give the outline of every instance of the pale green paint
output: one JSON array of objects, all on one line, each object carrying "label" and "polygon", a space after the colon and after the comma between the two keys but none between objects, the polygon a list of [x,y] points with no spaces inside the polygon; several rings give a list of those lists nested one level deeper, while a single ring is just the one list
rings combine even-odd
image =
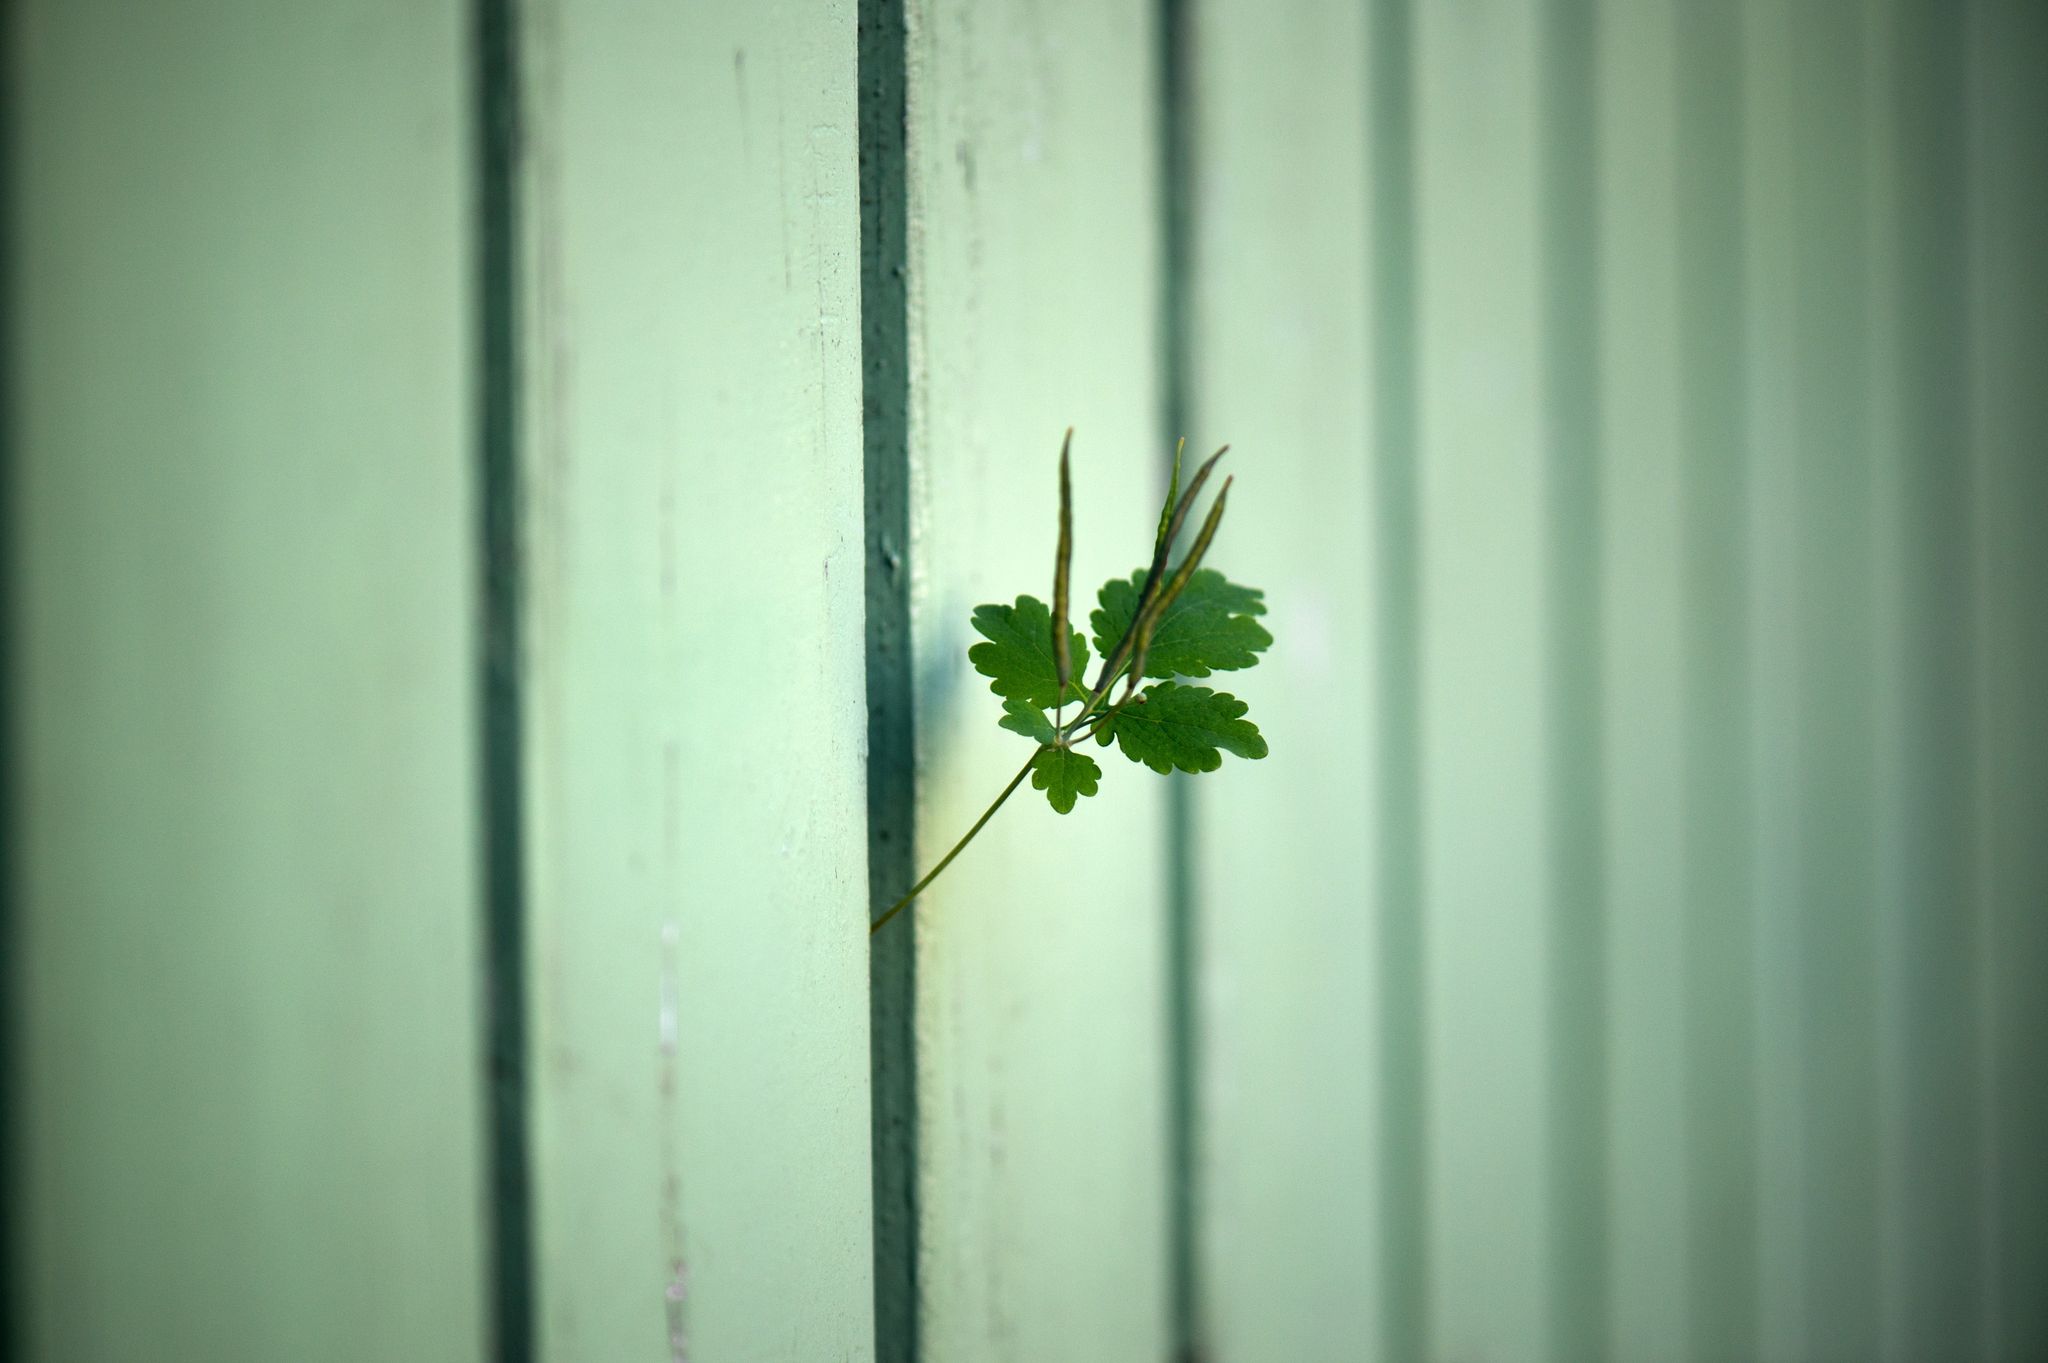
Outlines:
[{"label": "pale green paint", "polygon": [[1749,672],[1737,682],[1750,694],[1753,724],[1749,735],[1753,824],[1747,851],[1754,867],[1752,962],[1757,1044],[1753,1059],[1756,1098],[1757,1318],[1753,1354],[1772,1363],[1790,1363],[1804,1357],[1809,1292],[1800,1059],[1801,997],[1799,742],[1799,624],[1792,585],[1798,572],[1797,375],[1793,362],[1796,276],[1795,140],[1785,133],[1795,114],[1797,72],[1792,47],[1791,0],[1747,0],[1741,18],[1743,251],[1747,405],[1747,520],[1740,530],[1747,561]]},{"label": "pale green paint", "polygon": [[868,1150],[859,295],[852,5],[672,7],[551,0],[525,11],[523,104],[529,151],[522,188],[527,762],[537,1295],[542,1359],[862,1360],[872,1355]]},{"label": "pale green paint", "polygon": [[1539,157],[1538,22],[1530,8],[1510,3],[1416,7],[1419,532],[1422,810],[1428,1130],[1428,1327],[1432,1358],[1543,1357],[1554,1305],[1544,1293],[1553,1215],[1544,1183],[1556,1134],[1547,1121],[1546,1084],[1555,1061],[1546,995],[1551,904],[1545,790],[1550,779],[1544,664],[1554,602],[1546,565]]},{"label": "pale green paint", "polygon": [[1797,389],[1792,409],[1791,531],[1797,541],[1788,576],[1759,584],[1789,602],[1795,631],[1796,779],[1797,1040],[1800,1143],[1805,1328],[1784,1346],[1786,1358],[1870,1358],[1880,1349],[1879,1027],[1877,962],[1878,846],[1875,798],[1876,524],[1873,517],[1874,415],[1871,158],[1870,5],[1794,6],[1790,34],[1794,98],[1783,137],[1792,147],[1790,350],[1783,356]]},{"label": "pale green paint", "polygon": [[1603,0],[1595,10],[1597,254],[1601,616],[1600,681],[1604,793],[1608,1083],[1606,1126],[1610,1313],[1602,1335],[1612,1358],[1637,1363],[1686,1359],[1688,1261],[1683,1234],[1689,1194],[1684,1054],[1686,1030],[1684,882],[1685,630],[1685,513],[1682,412],[1682,268],[1678,232],[1678,65],[1681,60],[1674,4]]},{"label": "pale green paint", "polygon": [[[2020,833],[2039,795],[2038,404],[2018,356],[2040,355],[2040,178],[2023,170],[2043,27],[2022,5],[1918,6],[1600,4],[1576,51],[1565,5],[1381,3],[1370,11],[1364,54],[1343,5],[1202,8],[1195,399],[1201,432],[1296,461],[1314,500],[1258,534],[1245,575],[1271,591],[1277,648],[1248,691],[1274,733],[1269,765],[1200,790],[1201,866],[1203,1334],[1222,1358],[1397,1357],[2020,1357],[2040,1338],[2038,1164],[2040,1019],[2039,837]],[[1373,617],[1365,638],[1400,642],[1404,585],[1422,591],[1416,657],[1366,649],[1348,672],[1368,714],[1318,704],[1304,756],[1281,717],[1304,704],[1301,650],[1344,649],[1300,605],[1306,573]],[[1421,912],[1425,968],[1420,1082],[1398,1075],[1399,983],[1402,914]],[[1560,63],[1585,63],[1592,86],[1591,147],[1564,117]],[[1420,785],[1403,786],[1397,739],[1409,679],[1419,687]],[[1563,727],[1582,684],[1598,696],[1591,757]],[[1430,1310],[1418,1332],[1388,1296],[1421,1282]],[[1415,881],[1392,870],[1418,827],[1426,857]],[[1591,232],[1591,280],[1573,277],[1571,232]],[[1556,178],[1591,166],[1591,215]],[[1419,461],[1418,523],[1400,505],[1407,459]],[[1421,1167],[1397,1144],[1420,1107]],[[1559,1102],[1561,1086],[1598,1095],[1591,1116]],[[1428,1215],[1410,1227],[1400,1209],[1417,1183]],[[1598,1215],[1569,1202],[1592,1174]],[[1414,256],[1398,256],[1411,192]],[[1944,69],[1934,39],[1966,49]],[[1426,1266],[1382,1258],[1418,1246]]]},{"label": "pale green paint", "polygon": [[1706,1359],[1747,1357],[1755,1353],[1760,1297],[1756,975],[1753,926],[1756,916],[1755,704],[1750,683],[1751,482],[1744,245],[1744,57],[1741,13],[1736,7],[1673,5],[1676,33],[1677,147],[1671,171],[1677,201],[1674,227],[1679,269],[1679,416],[1681,524],[1673,552],[1680,565],[1684,660],[1677,699],[1683,726],[1680,782],[1671,794],[1681,812],[1685,1043],[1673,1058],[1685,1085],[1685,1243],[1687,1356]]},{"label": "pale green paint", "polygon": [[1871,88],[1895,93],[1872,122],[1873,276],[1892,283],[1873,298],[1875,522],[1879,559],[1878,777],[1880,982],[1889,1000],[1878,1039],[1887,1080],[1881,1095],[1883,1347],[1888,1358],[1979,1357],[1985,1263],[1983,1077],[1974,1061],[1976,1020],[1953,1000],[1969,984],[1981,931],[1971,886],[1971,611],[1954,609],[1969,594],[1971,481],[1956,456],[1965,439],[1967,395],[1964,156],[1964,36],[1939,0],[1895,0],[1878,8]]},{"label": "pale green paint", "polygon": [[1225,683],[1248,701],[1272,748],[1268,760],[1225,768],[1193,783],[1200,1037],[1198,1338],[1216,1359],[1297,1363],[1374,1358],[1379,1314],[1377,1015],[1373,968],[1378,939],[1374,808],[1378,679],[1369,459],[1365,33],[1357,6],[1302,0],[1291,4],[1223,3],[1198,6],[1193,376],[1189,389],[1200,441],[1232,441],[1239,474],[1219,564],[1267,593],[1275,645],[1260,666]]},{"label": "pale green paint", "polygon": [[[1140,3],[945,3],[913,5],[909,57],[912,540],[921,866],[941,856],[1030,753],[1028,742],[996,727],[1000,705],[964,660],[975,604],[1051,592],[1060,433],[1074,425],[1075,581],[1083,604],[1103,579],[1141,564],[1155,526],[1166,445],[1158,414],[1150,6]],[[1026,789],[892,931],[916,932],[923,1356],[933,1360],[1124,1360],[1162,1356],[1166,1331],[1166,1168],[1161,777],[1105,752],[1101,793],[1064,818]],[[1214,552],[1225,567],[1252,537],[1228,525]]]},{"label": "pale green paint", "polygon": [[467,71],[462,5],[357,1],[327,6],[26,4],[11,11],[13,457],[17,843],[20,1200],[26,1356],[39,1359],[464,1360],[483,1356],[476,778]]},{"label": "pale green paint", "polygon": [[[1238,678],[1274,754],[1195,780],[1200,1336],[1215,1361],[1578,1357],[1573,1338],[1620,1359],[2034,1357],[2044,1327],[2044,993],[2042,470],[2044,24],[2037,5],[1877,0],[1856,7],[1595,0],[1590,53],[1556,46],[1566,9],[1489,0],[1207,0],[1197,11],[1193,420],[1243,475],[1215,562],[1270,593],[1275,650]],[[231,3],[173,25],[137,6],[16,6],[13,382],[21,1286],[32,1358],[478,1358],[484,1351],[475,709],[470,60],[459,10],[356,3],[325,12]],[[869,1358],[857,244],[850,9],[526,5],[521,305],[533,1151],[543,1358]],[[1028,752],[963,659],[973,604],[1049,589],[1057,439],[1074,422],[1082,592],[1141,559],[1160,477],[1151,7],[926,0],[910,14],[912,539],[923,865],[946,848]],[[1168,1338],[1164,830],[1160,779],[1106,753],[1103,794],[1062,820],[1027,788],[897,931],[916,933],[923,1356],[936,1361],[1160,1358]],[[1587,208],[1552,178],[1591,156],[1592,266],[1559,244]],[[1561,117],[1565,61],[1590,63],[1592,148]],[[1575,741],[1577,685],[1597,688],[1596,755]],[[1598,1215],[1565,1201],[1591,1170]]]}]

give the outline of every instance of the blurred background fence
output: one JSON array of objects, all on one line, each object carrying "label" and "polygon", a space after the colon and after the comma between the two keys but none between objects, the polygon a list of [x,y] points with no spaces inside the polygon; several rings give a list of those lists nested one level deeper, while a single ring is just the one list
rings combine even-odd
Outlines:
[{"label": "blurred background fence", "polygon": [[[2048,6],[2021,0],[894,0],[681,6],[648,0],[16,1],[5,9],[5,1342],[22,1359],[1067,1360],[2023,1360],[2048,1358],[2048,401]],[[1242,681],[1274,756],[1183,783],[1117,765],[1071,820],[1027,801],[870,949],[864,923],[973,820],[1017,748],[962,656],[974,604],[1046,588],[1058,432],[1075,424],[1080,579],[1134,566],[1175,434],[1232,446],[1239,483],[1216,562],[1267,592],[1277,647]]]}]

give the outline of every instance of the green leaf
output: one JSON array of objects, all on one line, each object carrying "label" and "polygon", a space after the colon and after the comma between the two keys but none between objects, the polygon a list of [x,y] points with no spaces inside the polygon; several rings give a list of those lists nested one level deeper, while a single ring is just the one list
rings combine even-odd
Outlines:
[{"label": "green leaf", "polygon": [[1101,769],[1093,758],[1070,749],[1046,748],[1033,761],[1032,787],[1046,792],[1050,805],[1060,814],[1071,813],[1079,797],[1096,795]]},{"label": "green leaf", "polygon": [[[1058,705],[1060,697],[1051,642],[1051,615],[1048,605],[1027,595],[1018,597],[1014,606],[986,604],[976,607],[971,624],[988,641],[971,646],[968,657],[977,671],[991,679],[990,690],[1008,699],[1023,700],[1042,709]],[[1089,659],[1087,644],[1078,631],[1072,631],[1073,675],[1084,673]],[[1086,699],[1086,693],[1070,681],[1067,700]]]},{"label": "green leaf", "polygon": [[1055,727],[1044,711],[1026,701],[1011,699],[1004,702],[1005,718],[999,721],[999,726],[1043,744],[1052,744],[1056,737]]},{"label": "green leaf", "polygon": [[1196,774],[1220,767],[1223,750],[1245,759],[1265,758],[1269,750],[1256,725],[1243,718],[1248,705],[1227,693],[1165,681],[1147,689],[1138,700],[1117,711],[1107,727],[1127,757],[1163,774],[1175,768]]},{"label": "green leaf", "polygon": [[[1204,568],[1196,571],[1154,629],[1145,667],[1147,677],[1206,676],[1213,670],[1238,670],[1256,665],[1259,653],[1272,645],[1272,636],[1254,617],[1264,613],[1263,592],[1231,583],[1219,571]],[[1107,657],[1132,622],[1146,574],[1141,568],[1128,579],[1110,579],[1099,592],[1100,607],[1090,614],[1098,650]]]}]

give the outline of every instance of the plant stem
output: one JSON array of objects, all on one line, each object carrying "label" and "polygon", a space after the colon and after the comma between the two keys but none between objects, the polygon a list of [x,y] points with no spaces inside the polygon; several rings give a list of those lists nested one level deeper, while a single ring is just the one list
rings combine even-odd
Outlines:
[{"label": "plant stem", "polygon": [[[1092,718],[1105,718],[1121,705],[1113,705],[1099,717],[1095,711],[1123,675],[1126,663],[1120,663],[1115,673],[1103,677],[1098,687],[1088,699],[1081,712],[1072,723],[1060,729],[1060,736],[1063,746],[1071,746],[1070,739]],[[1091,737],[1095,731],[1092,727],[1082,738]],[[1101,727],[1099,721],[1095,728]]]},{"label": "plant stem", "polygon": [[1051,746],[1041,744],[993,802],[937,865],[870,926],[871,935],[912,902],[960,853],[974,838],[1028,775],[1036,758]]},{"label": "plant stem", "polygon": [[931,870],[870,926],[871,935],[907,906],[938,877],[974,838],[1015,791],[1029,773],[1038,755],[1054,747],[1071,747],[1077,733],[1092,717],[1097,722],[1079,738],[1091,738],[1124,703],[1114,704],[1098,715],[1096,711],[1123,673],[1124,665],[1120,663],[1115,671],[1103,677],[1097,689],[1071,724],[1059,727],[1055,744],[1041,744],[969,830]]}]

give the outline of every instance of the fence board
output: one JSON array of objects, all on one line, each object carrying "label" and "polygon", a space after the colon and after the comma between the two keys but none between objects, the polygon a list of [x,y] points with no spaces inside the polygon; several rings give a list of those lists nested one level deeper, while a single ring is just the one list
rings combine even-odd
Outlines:
[{"label": "fence board", "polygon": [[552,0],[525,9],[522,282],[527,536],[526,713],[537,1303],[543,1359],[860,1359],[873,1353],[868,1144],[858,250],[852,5],[701,7]]},{"label": "fence board", "polygon": [[1745,223],[1743,16],[1736,8],[1681,5],[1676,8],[1677,40],[1675,193],[1679,258],[1680,482],[1684,515],[1674,547],[1682,582],[1683,638],[1681,779],[1674,794],[1685,819],[1679,854],[1683,901],[1684,1003],[1686,1330],[1691,1357],[1749,1357],[1756,1349],[1759,1283],[1756,975],[1753,950],[1757,889],[1752,739],[1758,708],[1750,689],[1751,473]]},{"label": "fence board", "polygon": [[1609,1012],[1605,1022],[1609,1088],[1603,1114],[1611,1163],[1606,1246],[1611,1307],[1601,1343],[1607,1356],[1639,1363],[1684,1359],[1687,1293],[1686,1202],[1684,847],[1686,820],[1683,792],[1685,627],[1683,527],[1681,288],[1676,165],[1679,128],[1677,15],[1672,4],[1606,0],[1597,9],[1596,63],[1599,112],[1595,169],[1600,210],[1593,226],[1598,278],[1601,673],[1605,918]]},{"label": "fence board", "polygon": [[1551,1328],[1545,1269],[1553,1232],[1544,1179],[1553,1155],[1545,1092],[1552,1062],[1547,974],[1553,893],[1546,847],[1549,770],[1544,681],[1546,631],[1554,626],[1548,589],[1538,182],[1538,31],[1531,12],[1511,4],[1419,5],[1416,32],[1422,765],[1429,1112],[1429,1328],[1432,1357],[1528,1356]]},{"label": "fence board", "polygon": [[[908,13],[909,553],[917,737],[919,866],[930,866],[962,833],[1030,751],[1024,740],[997,728],[998,703],[964,660],[974,605],[1051,592],[1059,435],[1075,425],[1075,594],[1084,614],[1096,583],[1140,565],[1155,523],[1164,443],[1158,427],[1151,7],[1137,3],[973,3],[931,0]],[[1027,786],[914,910],[886,931],[915,933],[916,1196],[922,1349],[931,1358],[1118,1360],[1162,1355],[1166,1324],[1166,1062],[1160,780],[1107,752],[1100,794],[1063,819]],[[910,1358],[913,1341],[884,1339],[883,1352]]]},{"label": "fence board", "polygon": [[2048,187],[2039,170],[2039,151],[2048,132],[2048,18],[2039,6],[1984,0],[1967,11],[1968,323],[1971,516],[1975,599],[1973,651],[1973,885],[1980,934],[1973,1010],[1984,1093],[1985,1276],[1980,1285],[1984,1356],[2002,1362],[2040,1356],[2048,1346],[2048,1232],[2048,1094],[2040,1080],[2048,1054],[2048,840],[2042,837],[2042,812],[2048,797],[2048,631],[2039,602],[2048,573],[2048,457],[2048,400],[2039,379],[2048,344]]},{"label": "fence board", "polygon": [[12,442],[17,479],[13,555],[18,846],[21,1238],[27,1357],[474,1360],[483,1348],[471,391],[467,193],[468,73],[462,5],[364,1],[301,8],[231,1],[202,7],[30,3],[10,9]]},{"label": "fence board", "polygon": [[1746,454],[1747,514],[1738,536],[1744,546],[1748,675],[1739,683],[1750,696],[1748,795],[1753,820],[1746,843],[1733,851],[1750,862],[1754,878],[1750,970],[1754,995],[1755,1165],[1757,1310],[1755,1357],[1788,1362],[1805,1357],[1807,1282],[1804,1117],[1800,1070],[1802,937],[1799,914],[1799,623],[1790,586],[1798,581],[1797,400],[1794,299],[1798,229],[1794,199],[1795,141],[1784,132],[1792,120],[1798,75],[1792,62],[1791,6],[1783,0],[1748,0],[1740,16],[1741,159]]},{"label": "fence board", "polygon": [[1221,675],[1221,687],[1247,699],[1271,746],[1270,758],[1192,782],[1202,1099],[1197,1130],[1201,1301],[1195,1326],[1205,1357],[1235,1360],[1365,1359],[1379,1348],[1381,1215],[1378,1062],[1375,668],[1380,665],[1369,521],[1376,507],[1368,396],[1369,333],[1367,32],[1358,6],[1300,0],[1288,4],[1224,3],[1197,6],[1193,306],[1191,402],[1203,446],[1230,439],[1240,479],[1216,559],[1233,577],[1266,590],[1276,647],[1255,671]]},{"label": "fence board", "polygon": [[1877,772],[1881,1107],[1881,1345],[1885,1358],[1981,1357],[1984,1218],[1982,1084],[1970,998],[1974,991],[1981,908],[1971,876],[1972,610],[1956,608],[1971,596],[1965,266],[1964,32],[1953,7],[1920,0],[1895,0],[1878,8],[1867,134],[1872,141],[1873,513],[1878,564]]}]

